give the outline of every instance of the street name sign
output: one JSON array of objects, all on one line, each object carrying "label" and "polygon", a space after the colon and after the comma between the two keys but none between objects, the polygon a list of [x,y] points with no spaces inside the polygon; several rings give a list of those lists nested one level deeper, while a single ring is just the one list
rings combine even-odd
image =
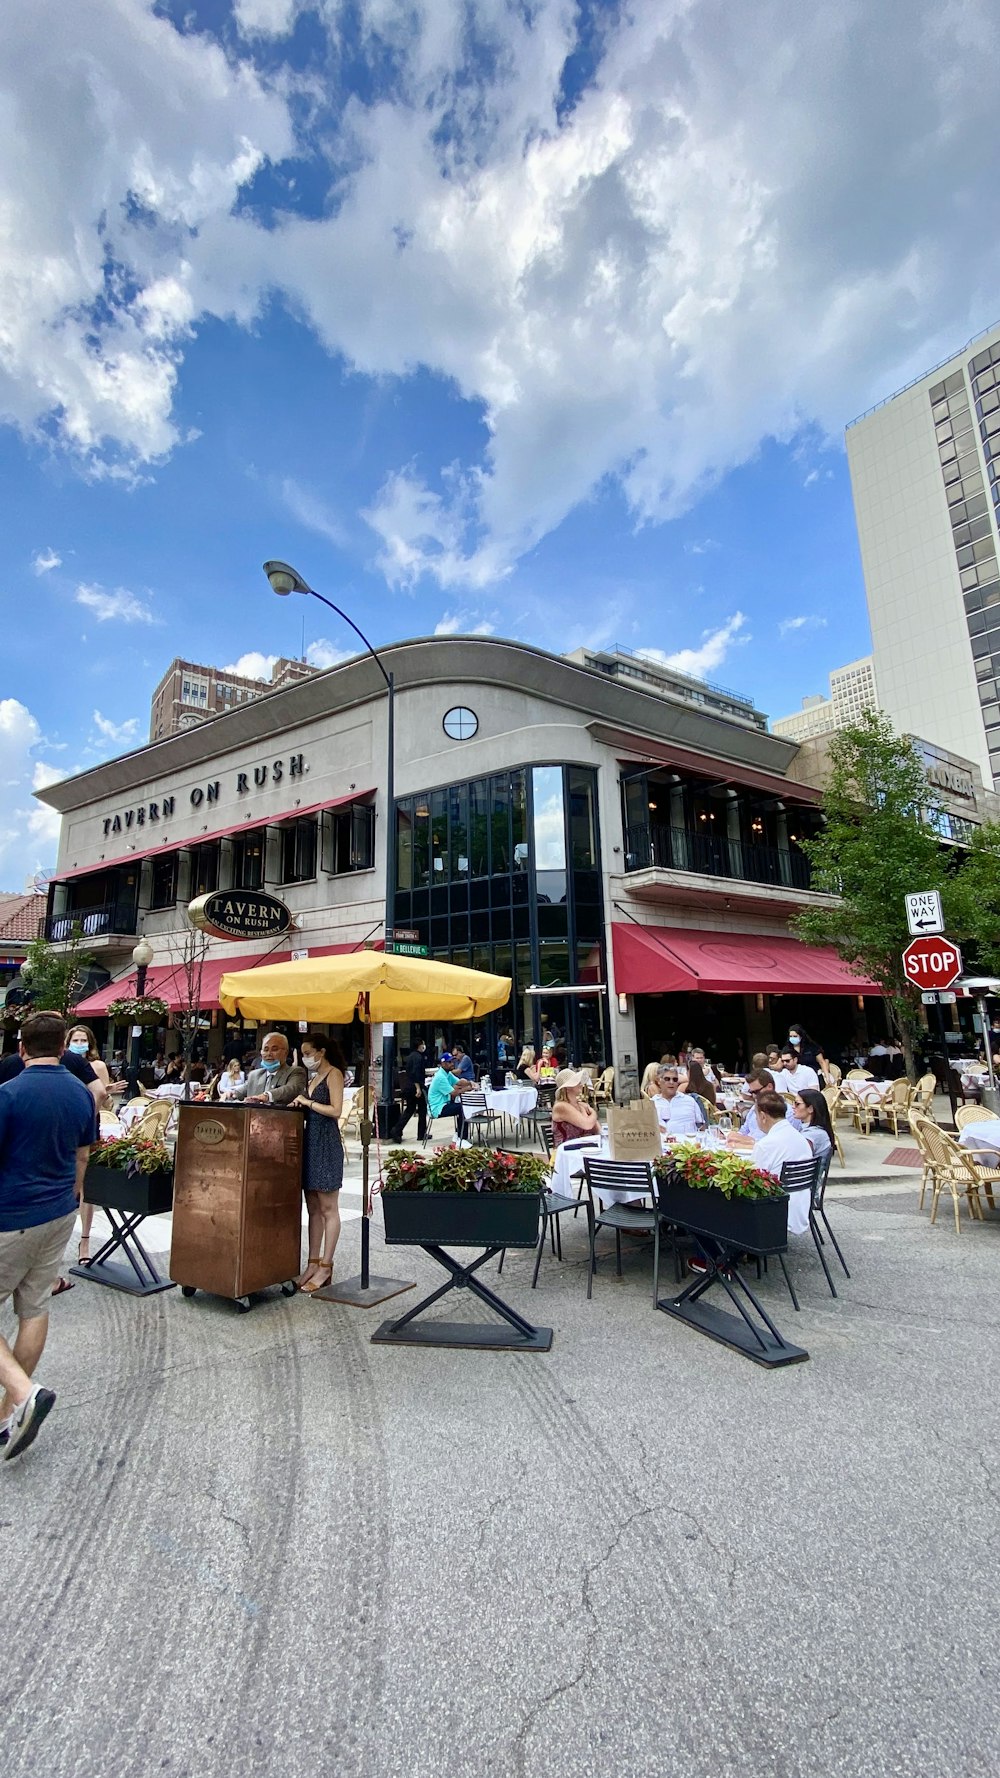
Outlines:
[{"label": "street name sign", "polygon": [[962,973],[962,958],[958,946],[946,939],[939,937],[920,937],[912,940],[901,955],[906,977],[921,990],[945,990],[950,988]]},{"label": "street name sign", "polygon": [[950,991],[930,991],[921,993],[921,1000],[924,1005],[945,1004],[955,1004],[957,1000],[957,993]]},{"label": "street name sign", "polygon": [[944,924],[940,894],[936,891],[909,893],[905,898],[908,929],[912,936],[940,934],[944,932]]},{"label": "street name sign", "polygon": [[394,940],[385,948],[396,955],[424,958],[428,957],[428,946],[423,944],[406,942],[398,942]]}]

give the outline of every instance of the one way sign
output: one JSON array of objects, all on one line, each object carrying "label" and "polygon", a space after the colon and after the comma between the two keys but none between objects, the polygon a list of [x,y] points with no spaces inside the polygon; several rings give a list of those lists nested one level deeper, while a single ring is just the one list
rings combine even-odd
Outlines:
[{"label": "one way sign", "polygon": [[908,928],[910,934],[915,936],[941,934],[944,930],[944,924],[940,894],[935,891],[907,894],[905,900]]}]

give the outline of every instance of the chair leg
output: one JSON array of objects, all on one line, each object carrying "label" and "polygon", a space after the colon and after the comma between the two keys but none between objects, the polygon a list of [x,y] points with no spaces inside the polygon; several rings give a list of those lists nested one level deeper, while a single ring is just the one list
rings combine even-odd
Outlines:
[{"label": "chair leg", "polygon": [[813,1237],[817,1252],[832,1296],[836,1298],[837,1294],[825,1256],[822,1250],[822,1242],[812,1213],[809,1220],[810,1231]]},{"label": "chair leg", "polygon": [[660,1236],[659,1221],[658,1216],[654,1222],[654,1257],[653,1280],[653,1308],[657,1308],[658,1300],[659,1267],[660,1259]]},{"label": "chair leg", "polygon": [[616,1269],[619,1279],[623,1276],[622,1268],[621,1249],[621,1232],[616,1228],[615,1232],[616,1244]]},{"label": "chair leg", "polygon": [[536,1249],[536,1255],[531,1288],[536,1289],[542,1254],[544,1249],[545,1237],[545,1220],[544,1216],[542,1226]]},{"label": "chair leg", "polygon": [[593,1278],[596,1271],[596,1253],[595,1249],[596,1239],[596,1220],[589,1214],[589,1250],[588,1280],[587,1295],[589,1301],[592,1297],[592,1290]]},{"label": "chair leg", "polygon": [[554,1224],[556,1240],[556,1254],[559,1261],[562,1262],[563,1256],[561,1242],[561,1218],[557,1215],[551,1219]]},{"label": "chair leg", "polygon": [[[498,1277],[502,1272],[506,1249],[504,1248],[500,1251],[498,1266]],[[544,1220],[541,1237],[542,1242],[544,1242]]]},{"label": "chair leg", "polygon": [[824,1209],[820,1209],[820,1215],[835,1251],[846,1276],[850,1278],[850,1274],[835,1235],[829,1223]]}]

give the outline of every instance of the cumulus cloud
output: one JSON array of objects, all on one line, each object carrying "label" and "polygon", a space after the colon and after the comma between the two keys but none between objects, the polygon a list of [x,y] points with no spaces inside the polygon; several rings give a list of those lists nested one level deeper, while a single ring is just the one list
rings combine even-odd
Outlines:
[{"label": "cumulus cloud", "polygon": [[[616,482],[638,526],[670,519],[767,440],[826,435],[993,320],[1000,265],[995,168],[1000,151],[995,85],[1000,17],[992,0],[911,0],[903,33],[895,0],[844,0],[836,9],[718,0],[641,0],[605,12],[591,80],[577,92],[582,9],[554,0],[361,0],[352,12],[353,93],[341,88],[343,7],[332,0],[234,0],[243,47],[175,27],[147,0],[100,0],[69,9],[55,0],[13,0],[4,19],[10,90],[0,128],[0,205],[12,220],[0,300],[0,411],[27,430],[45,426],[88,461],[155,461],[179,441],[173,401],[184,347],[203,317],[252,323],[276,292],[353,371],[378,380],[432,371],[482,425],[463,461],[397,462],[366,507],[382,572],[401,588],[431,575],[445,588],[488,586],[597,488]],[[327,23],[332,72],[302,146],[330,175],[310,213],[255,212],[251,182],[263,166],[293,154],[288,63],[267,89],[252,59],[266,36],[270,66],[302,11]]]},{"label": "cumulus cloud", "polygon": [[31,791],[63,775],[36,756],[44,740],[39,722],[32,712],[16,698],[0,699],[0,887],[20,890],[29,876],[54,864],[59,822],[52,812],[32,802]]},{"label": "cumulus cloud", "polygon": [[445,637],[455,635],[492,636],[495,632],[495,624],[486,620],[476,620],[474,616],[466,612],[456,611],[445,615],[435,624],[434,636]]},{"label": "cumulus cloud", "polygon": [[783,639],[792,634],[806,630],[826,627],[827,623],[826,617],[814,614],[794,616],[781,620],[778,625],[778,635]]},{"label": "cumulus cloud", "polygon": [[36,552],[32,559],[32,567],[35,574],[40,577],[61,566],[62,559],[53,549],[47,549]]},{"label": "cumulus cloud", "polygon": [[264,681],[270,681],[272,671],[279,657],[275,655],[266,655],[259,651],[250,651],[240,656],[237,660],[221,669],[222,673]]},{"label": "cumulus cloud", "polygon": [[320,670],[325,670],[351,657],[357,650],[339,648],[328,640],[322,638],[308,644],[306,648],[306,660],[308,664]]},{"label": "cumulus cloud", "polygon": [[96,709],[93,713],[93,721],[96,734],[100,742],[109,744],[115,747],[125,747],[138,738],[140,724],[138,718],[132,718],[117,724],[103,715]]},{"label": "cumulus cloud", "polygon": [[80,584],[75,592],[75,602],[91,612],[98,622],[118,621],[127,624],[138,623],[152,625],[160,622],[147,603],[125,588],[107,590],[95,584]]},{"label": "cumulus cloud", "polygon": [[734,646],[741,646],[753,639],[743,632],[746,621],[745,615],[737,610],[722,626],[703,632],[699,646],[694,648],[687,647],[670,653],[657,648],[643,648],[635,651],[639,656],[660,665],[694,677],[704,677],[721,665]]}]

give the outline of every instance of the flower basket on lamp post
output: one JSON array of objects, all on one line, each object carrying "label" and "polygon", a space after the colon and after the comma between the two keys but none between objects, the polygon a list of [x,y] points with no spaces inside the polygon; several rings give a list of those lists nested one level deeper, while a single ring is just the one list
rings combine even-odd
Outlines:
[{"label": "flower basket on lamp post", "polygon": [[169,1016],[169,1009],[165,1001],[155,996],[135,995],[121,997],[110,1003],[107,1009],[107,1017],[113,1023],[147,1027],[165,1024]]}]

